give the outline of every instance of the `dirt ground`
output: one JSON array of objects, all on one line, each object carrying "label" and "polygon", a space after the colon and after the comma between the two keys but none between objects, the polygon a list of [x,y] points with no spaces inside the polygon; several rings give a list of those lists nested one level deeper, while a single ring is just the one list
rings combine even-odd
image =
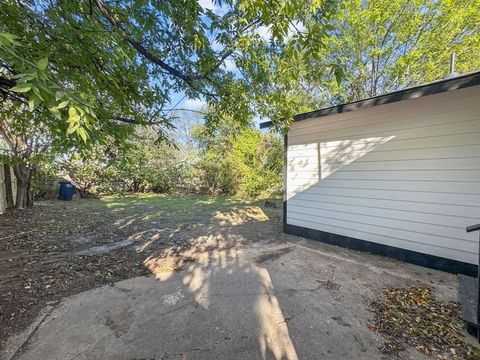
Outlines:
[{"label": "dirt ground", "polygon": [[[126,197],[107,197],[100,199],[75,199],[71,202],[61,202],[56,200],[37,202],[33,209],[8,212],[0,216],[0,349],[8,337],[18,332],[31,323],[41,309],[48,305],[57,303],[62,298],[99,286],[150,273],[146,260],[153,254],[168,248],[181,249],[192,236],[202,229],[223,222],[241,222],[259,216],[254,203],[220,197],[198,196],[173,197],[153,195],[138,195]],[[279,209],[268,208],[271,218],[281,217]],[[109,251],[108,245],[122,241],[125,246]],[[131,251],[131,245],[140,241],[145,245],[142,249]],[[97,246],[106,246],[105,253],[94,254]],[[93,248],[93,252],[87,252],[83,257],[81,251]],[[244,231],[255,230],[245,226]],[[156,241],[161,233],[162,241]]]},{"label": "dirt ground", "polygon": [[[0,336],[6,359],[70,358],[95,359],[254,359],[336,359],[340,358],[375,359],[425,359],[425,354],[415,351],[416,343],[401,343],[402,351],[385,352],[390,330],[381,332],[387,339],[383,338],[376,329],[396,328],[395,321],[374,322],[387,311],[369,308],[390,289],[405,289],[408,297],[410,287],[427,288],[448,306],[456,301],[457,284],[455,276],[364,253],[360,253],[281,233],[281,209],[279,201],[267,207],[264,202],[251,202],[220,197],[198,196],[171,197],[155,195],[133,195],[67,202],[53,201],[40,202],[31,210],[9,212],[0,216]],[[396,318],[399,310],[385,301],[384,305]],[[452,352],[444,358],[461,359]],[[423,305],[413,298],[414,306]],[[455,334],[463,343],[463,334]],[[429,307],[436,303],[427,298]]]}]

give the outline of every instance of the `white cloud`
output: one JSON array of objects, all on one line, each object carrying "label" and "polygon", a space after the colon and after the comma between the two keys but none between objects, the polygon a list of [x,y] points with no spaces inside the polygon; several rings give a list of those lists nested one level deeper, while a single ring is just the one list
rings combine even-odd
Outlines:
[{"label": "white cloud", "polygon": [[267,41],[269,41],[271,36],[271,30],[269,26],[261,25],[263,26],[258,27],[255,31],[260,37]]},{"label": "white cloud", "polygon": [[225,69],[225,70],[234,72],[237,68],[236,65],[234,61],[230,59],[226,59],[223,64]]},{"label": "white cloud", "polygon": [[221,6],[217,5],[214,0],[199,0],[199,4],[203,9],[208,10],[212,10],[215,14],[220,15],[220,16],[225,14],[228,10],[228,9],[225,5]]},{"label": "white cloud", "polygon": [[206,104],[204,100],[200,99],[188,99],[184,102],[183,106],[184,108],[192,110],[199,110],[205,106]]}]

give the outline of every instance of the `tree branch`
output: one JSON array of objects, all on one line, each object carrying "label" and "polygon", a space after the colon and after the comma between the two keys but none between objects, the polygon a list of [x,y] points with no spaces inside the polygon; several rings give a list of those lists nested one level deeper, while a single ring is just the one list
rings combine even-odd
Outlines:
[{"label": "tree branch", "polygon": [[206,113],[198,110],[182,108],[174,108],[170,109],[166,109],[161,111],[168,112],[181,111],[192,112],[204,115],[206,115]]},{"label": "tree branch", "polygon": [[171,66],[161,59],[148,51],[143,45],[130,37],[130,36],[120,23],[116,20],[114,16],[111,14],[106,5],[102,0],[94,0],[95,4],[96,4],[100,11],[112,26],[114,28],[120,30],[125,40],[135,49],[146,58],[156,64],[169,73],[174,76],[188,83],[196,79],[194,77],[190,76]]},{"label": "tree branch", "polygon": [[[197,80],[206,80],[210,81],[209,75],[216,71],[227,58],[234,52],[234,48],[227,48],[216,62],[211,69],[202,74],[192,75],[186,74],[180,70],[173,67],[160,58],[149,51],[139,42],[133,39],[124,27],[115,18],[110,12],[106,4],[101,0],[93,0],[102,14],[112,26],[114,28],[120,31],[125,40],[136,50],[147,59],[159,66],[173,76],[184,81],[194,89],[198,91],[193,85],[193,82]],[[252,27],[261,23],[261,19],[257,19],[243,28],[233,37],[232,41],[235,41],[243,33]],[[213,94],[205,94],[208,95],[213,96]]]},{"label": "tree branch", "polygon": [[9,147],[11,152],[16,156],[18,155],[16,146],[13,142],[12,138],[10,136],[9,132],[5,123],[4,120],[3,121],[1,117],[0,119],[0,129],[3,138]]},{"label": "tree branch", "polygon": [[4,77],[0,77],[0,87],[3,88],[10,88],[16,85],[16,81],[12,79],[9,79]]},{"label": "tree branch", "polygon": [[161,124],[165,121],[161,120],[150,120],[143,122],[130,118],[119,116],[112,116],[111,119],[117,121],[129,124],[138,125],[152,125]]}]

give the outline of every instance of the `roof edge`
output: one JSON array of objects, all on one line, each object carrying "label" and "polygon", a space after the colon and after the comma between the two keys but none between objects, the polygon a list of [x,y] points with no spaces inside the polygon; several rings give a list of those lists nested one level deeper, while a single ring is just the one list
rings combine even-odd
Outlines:
[{"label": "roof edge", "polygon": [[396,102],[455,90],[466,88],[473,86],[480,85],[480,71],[467,74],[448,79],[441,80],[393,92],[362,100],[321,109],[305,113],[299,114],[294,116],[293,121],[300,121],[323,116],[327,116],[337,114],[359,110],[372,107]]},{"label": "roof edge", "polygon": [[[292,120],[295,122],[320,117],[355,111],[372,107],[401,101],[460,89],[480,85],[480,71],[466,74],[421,85],[361,100],[321,109],[295,115]],[[260,129],[270,128],[273,124],[272,121],[260,123]]]},{"label": "roof edge", "polygon": [[271,121],[265,121],[267,122],[263,122],[259,124],[260,129],[263,129],[271,127],[273,124],[273,122]]}]

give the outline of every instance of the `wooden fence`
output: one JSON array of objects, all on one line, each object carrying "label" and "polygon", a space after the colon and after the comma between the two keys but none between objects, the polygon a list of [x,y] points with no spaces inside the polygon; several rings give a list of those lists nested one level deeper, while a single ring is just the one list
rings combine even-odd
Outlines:
[{"label": "wooden fence", "polygon": [[4,212],[7,207],[13,207],[15,203],[17,187],[16,186],[16,178],[11,167],[0,163],[0,214]]}]

